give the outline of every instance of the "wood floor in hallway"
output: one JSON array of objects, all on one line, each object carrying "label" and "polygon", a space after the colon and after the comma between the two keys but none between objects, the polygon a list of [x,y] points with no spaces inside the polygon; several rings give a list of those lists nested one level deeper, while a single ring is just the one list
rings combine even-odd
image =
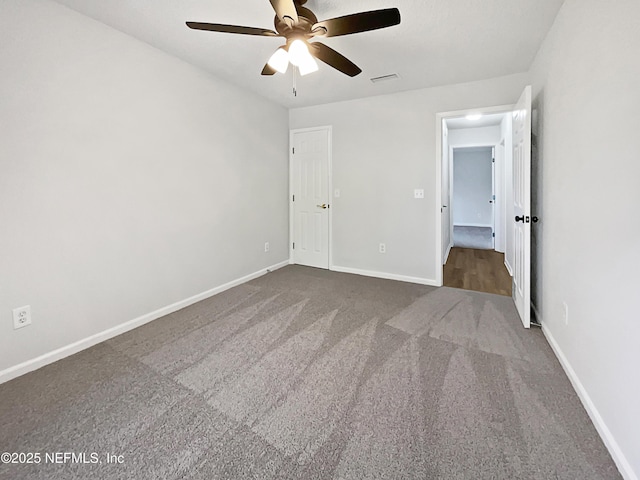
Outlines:
[{"label": "wood floor in hallway", "polygon": [[444,286],[509,296],[512,294],[512,280],[504,264],[504,254],[491,250],[483,250],[453,247],[444,267]]}]

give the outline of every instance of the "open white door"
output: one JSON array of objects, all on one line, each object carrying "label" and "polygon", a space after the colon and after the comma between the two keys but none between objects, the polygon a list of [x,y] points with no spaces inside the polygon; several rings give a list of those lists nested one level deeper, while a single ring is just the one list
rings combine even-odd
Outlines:
[{"label": "open white door", "polygon": [[442,264],[445,265],[451,246],[451,232],[450,183],[450,163],[448,133],[448,129],[446,121],[442,120],[442,154],[441,159],[442,163],[441,188],[441,223],[442,245]]},{"label": "open white door", "polygon": [[531,130],[532,94],[531,87],[527,86],[521,96],[513,113],[513,188],[514,214],[515,218],[511,219],[514,223],[514,256],[512,297],[525,328],[530,328],[530,271],[531,249]]},{"label": "open white door", "polygon": [[330,128],[321,128],[311,130],[293,131],[291,136],[292,150],[292,181],[293,259],[294,263],[303,265],[329,269],[329,160]]}]

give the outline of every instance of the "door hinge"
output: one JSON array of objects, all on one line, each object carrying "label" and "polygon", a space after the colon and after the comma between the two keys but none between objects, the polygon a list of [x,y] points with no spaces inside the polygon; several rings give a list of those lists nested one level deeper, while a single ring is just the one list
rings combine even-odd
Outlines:
[{"label": "door hinge", "polygon": [[292,154],[295,154],[295,147],[293,147],[292,150]]},{"label": "door hinge", "polygon": [[292,201],[295,202],[295,195],[292,196]]},{"label": "door hinge", "polygon": [[495,232],[493,232],[492,235],[493,238],[495,238]]},{"label": "door hinge", "polygon": [[492,195],[492,199],[495,201],[496,200],[496,196],[494,195]]},{"label": "door hinge", "polygon": [[295,249],[295,242],[293,242],[293,247],[291,248]]}]

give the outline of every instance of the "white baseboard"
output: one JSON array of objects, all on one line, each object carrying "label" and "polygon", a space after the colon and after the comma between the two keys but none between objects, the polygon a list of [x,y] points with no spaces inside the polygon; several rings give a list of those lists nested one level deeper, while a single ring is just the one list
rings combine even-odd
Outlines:
[{"label": "white baseboard", "polygon": [[505,259],[504,264],[510,276],[513,277],[513,271],[511,267],[506,259],[506,255],[505,254]]},{"label": "white baseboard", "polygon": [[538,317],[538,321],[542,324],[542,331],[572,384],[590,418],[608,450],[619,470],[625,480],[638,480],[638,477],[627,460],[616,441],[578,377],[557,343],[549,329],[545,327],[542,319]]},{"label": "white baseboard", "polygon": [[418,277],[414,277],[395,274],[380,272],[357,269],[348,267],[332,266],[330,270],[343,273],[347,273],[384,279],[400,281],[432,286],[439,286],[435,280]]},{"label": "white baseboard", "polygon": [[234,280],[201,293],[146,314],[96,334],[17,365],[0,371],[0,384],[79,352],[114,337],[193,304],[261,276],[267,273],[289,265],[289,260],[287,260]]}]

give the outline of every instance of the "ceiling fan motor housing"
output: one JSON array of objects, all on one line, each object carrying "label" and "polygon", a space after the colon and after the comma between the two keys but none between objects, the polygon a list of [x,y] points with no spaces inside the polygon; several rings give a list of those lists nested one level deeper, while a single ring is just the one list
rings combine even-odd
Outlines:
[{"label": "ceiling fan motor housing", "polygon": [[318,19],[312,11],[306,8],[296,5],[296,9],[298,13],[298,22],[290,26],[276,15],[274,21],[275,28],[277,32],[288,40],[293,37],[297,38],[301,37],[307,39],[320,32],[312,33],[312,26],[318,22]]}]

